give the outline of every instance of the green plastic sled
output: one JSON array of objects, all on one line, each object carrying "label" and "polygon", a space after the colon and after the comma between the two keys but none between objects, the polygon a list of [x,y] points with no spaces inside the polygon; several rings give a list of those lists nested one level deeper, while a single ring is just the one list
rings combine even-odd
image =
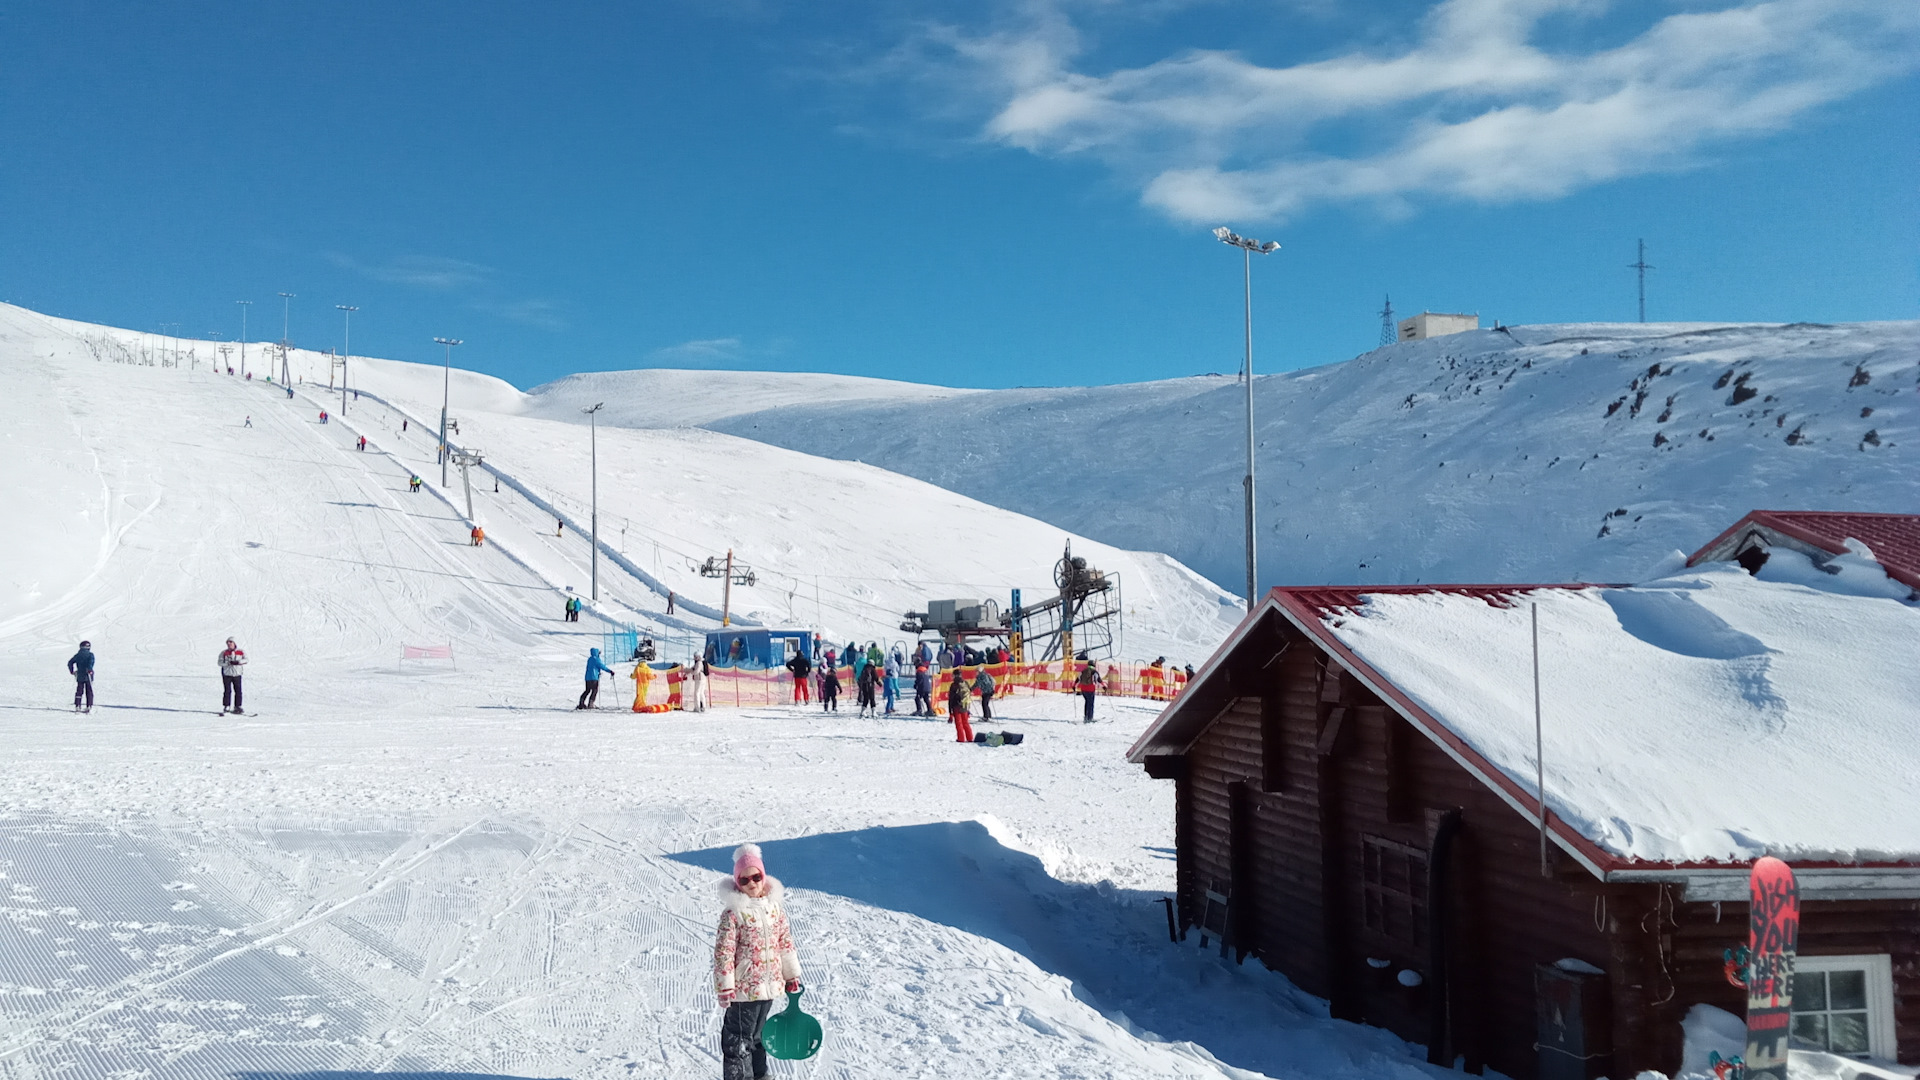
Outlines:
[{"label": "green plastic sled", "polygon": [[788,993],[788,1006],[781,1012],[768,1018],[763,1025],[762,1040],[768,1053],[775,1058],[789,1060],[807,1059],[816,1053],[823,1041],[823,1030],[818,1020],[800,1010],[799,1001],[805,988]]}]

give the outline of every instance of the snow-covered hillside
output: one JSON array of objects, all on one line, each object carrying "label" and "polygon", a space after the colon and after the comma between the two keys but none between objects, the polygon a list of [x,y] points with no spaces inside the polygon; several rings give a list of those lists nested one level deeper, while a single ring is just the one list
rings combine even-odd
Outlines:
[{"label": "snow-covered hillside", "polygon": [[[1013,587],[1044,596],[1064,543],[1120,580],[1126,607],[1119,656],[1199,662],[1245,610],[1234,598],[1163,554],[1120,550],[881,468],[811,456],[747,439],[699,429],[628,428],[603,422],[598,437],[601,542],[630,561],[639,575],[601,561],[602,594],[612,615],[670,639],[689,641],[723,605],[722,584],[697,572],[701,562],[731,550],[756,573],[756,583],[733,588],[732,612],[750,622],[821,627],[835,640],[899,641],[901,615],[937,598],[995,598],[1005,607]],[[586,430],[542,415],[582,419],[571,401],[520,392],[497,378],[454,370],[449,392],[458,432],[450,442],[485,453],[488,466],[512,481],[495,494],[491,477],[482,474],[474,496],[476,517],[489,533],[556,585],[589,591],[590,445]],[[427,365],[359,358],[351,360],[350,384],[365,391],[332,428],[368,436],[372,448],[436,483],[433,436],[447,372]],[[84,356],[109,365],[144,337],[0,306],[0,342],[25,355]],[[714,415],[726,401],[791,401],[806,388],[795,377],[735,375],[730,383],[684,385],[676,400]],[[289,361],[302,402],[341,411],[327,392],[329,357],[294,349]],[[658,393],[608,400],[606,415],[641,416]],[[835,392],[880,381],[819,377]],[[584,375],[571,391],[621,389]],[[255,345],[249,363],[264,379],[267,360]],[[559,521],[546,506],[567,517],[566,535],[557,535]],[[464,512],[457,469],[449,479]],[[665,616],[669,591],[679,618]],[[932,397],[952,392],[918,387]]]},{"label": "snow-covered hillside", "polygon": [[[620,708],[633,686],[622,664],[593,712],[572,709],[597,625],[561,621],[559,583],[584,581],[584,545],[511,490],[475,492],[494,542],[469,546],[458,485],[440,490],[418,422],[364,395],[342,418],[324,386],[277,387],[211,371],[205,342],[182,367],[146,363],[153,342],[0,308],[1,564],[7,576],[0,618],[0,1079],[417,1074],[671,1079],[716,1075],[719,1019],[708,969],[724,853],[743,839],[764,842],[770,871],[786,879],[810,1010],[828,1031],[819,1056],[776,1075],[841,1080],[911,1072],[924,1077],[1408,1080],[1441,1075],[1390,1033],[1339,1023],[1276,974],[1167,941],[1158,898],[1171,886],[1172,790],[1123,760],[1153,708],[1105,701],[1093,726],[1061,695],[1003,697],[991,726],[1024,732],[1022,746],[957,745],[947,724],[782,707],[645,716]],[[835,534],[803,517],[752,516],[809,545],[862,544],[832,557],[873,561],[914,513],[946,548],[1044,535],[1049,555],[1059,532],[896,477],[706,432],[608,438],[601,451],[721,501],[763,497],[785,476],[878,496],[867,527]],[[577,483],[577,429],[459,406],[469,438],[484,431],[508,476]],[[247,651],[245,716],[220,713],[216,653],[229,635]],[[69,712],[67,661],[84,637],[98,658],[92,712]],[[603,584],[623,600],[647,592],[640,578],[602,562]],[[453,660],[400,660],[401,646],[452,642]],[[691,506],[668,487],[653,497],[655,523]]]},{"label": "snow-covered hillside", "polygon": [[[1382,348],[1344,363],[1256,380],[1262,574],[1266,584],[1636,580],[1673,548],[1692,549],[1754,507],[1911,512],[1920,499],[1920,322],[1847,325],[1561,325],[1481,331]],[[1233,591],[1243,581],[1243,391],[1232,377],[1199,377],[1138,385],[1004,390],[926,403],[816,400],[711,422],[714,428],[803,451],[880,465],[1122,547],[1164,551]]]}]

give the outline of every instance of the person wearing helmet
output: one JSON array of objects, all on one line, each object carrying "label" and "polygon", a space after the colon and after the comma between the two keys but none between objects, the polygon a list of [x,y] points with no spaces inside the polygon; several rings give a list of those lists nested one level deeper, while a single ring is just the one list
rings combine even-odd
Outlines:
[{"label": "person wearing helmet", "polygon": [[246,654],[237,645],[235,639],[227,638],[224,649],[219,655],[218,662],[223,684],[223,695],[222,712],[243,713],[242,690],[242,671],[247,662]]},{"label": "person wearing helmet", "polygon": [[76,679],[74,698],[74,710],[89,712],[94,705],[93,682],[95,658],[89,641],[82,640],[79,644],[78,652],[68,661],[68,670]]}]

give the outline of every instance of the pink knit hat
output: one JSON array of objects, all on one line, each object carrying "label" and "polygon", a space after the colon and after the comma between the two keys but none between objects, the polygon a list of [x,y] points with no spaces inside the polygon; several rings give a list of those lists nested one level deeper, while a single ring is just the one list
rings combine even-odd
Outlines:
[{"label": "pink knit hat", "polygon": [[750,870],[759,871],[764,877],[766,870],[759,845],[748,843],[737,848],[733,854],[733,875],[736,881]]}]

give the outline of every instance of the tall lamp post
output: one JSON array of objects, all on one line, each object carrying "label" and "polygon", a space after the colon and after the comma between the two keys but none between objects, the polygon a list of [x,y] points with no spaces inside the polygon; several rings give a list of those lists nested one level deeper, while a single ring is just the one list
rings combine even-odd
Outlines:
[{"label": "tall lamp post", "polygon": [[597,414],[604,405],[604,401],[582,411],[590,417],[590,478],[591,501],[590,524],[591,575],[591,599],[597,600]]},{"label": "tall lamp post", "polygon": [[350,326],[351,314],[360,308],[352,305],[336,304],[335,307],[345,313],[345,344],[341,364],[341,386],[342,400],[340,411],[342,416],[346,416],[348,411],[347,382],[347,360],[350,355]]},{"label": "tall lamp post", "polygon": [[296,294],[285,292],[277,293],[283,300],[283,336],[280,343],[281,367],[281,377],[283,386],[287,388],[289,397],[292,397],[291,385],[292,381],[290,370],[290,340],[289,336],[290,314],[290,301]]},{"label": "tall lamp post", "polygon": [[249,300],[237,300],[235,304],[242,305],[243,324],[240,345],[241,361],[241,374],[244,379],[246,373],[246,344],[247,338],[246,327],[247,311],[253,302]]},{"label": "tall lamp post", "polygon": [[440,443],[439,454],[442,471],[441,486],[445,487],[447,483],[447,464],[449,456],[447,440],[448,408],[450,397],[450,355],[452,347],[463,344],[463,340],[439,337],[433,340],[445,346],[446,357],[443,372],[443,401],[439,437]]},{"label": "tall lamp post", "polygon": [[1264,242],[1239,236],[1228,227],[1222,226],[1214,230],[1214,236],[1222,242],[1241,249],[1243,253],[1245,304],[1245,365],[1244,370],[1247,431],[1247,470],[1245,478],[1246,591],[1249,614],[1257,603],[1257,575],[1255,489],[1255,437],[1253,415],[1253,374],[1251,324],[1251,253],[1269,254],[1280,249],[1279,242]]}]

